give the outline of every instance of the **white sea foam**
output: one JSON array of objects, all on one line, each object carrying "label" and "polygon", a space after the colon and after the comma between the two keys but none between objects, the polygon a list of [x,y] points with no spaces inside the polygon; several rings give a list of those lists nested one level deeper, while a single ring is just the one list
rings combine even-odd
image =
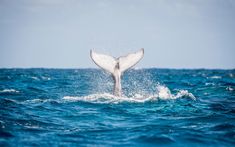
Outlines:
[{"label": "white sea foam", "polygon": [[14,89],[3,89],[5,90],[0,90],[0,93],[18,93],[20,92]]},{"label": "white sea foam", "polygon": [[41,99],[35,98],[37,99],[32,99],[24,101],[24,103],[32,103],[30,104],[44,103],[53,101],[57,101],[53,99]]},{"label": "white sea foam", "polygon": [[178,92],[174,94],[172,94],[172,93],[168,87],[162,86],[160,86],[160,85],[156,87],[156,93],[154,94],[144,94],[136,93],[131,96],[123,96],[119,97],[108,93],[101,93],[93,94],[85,96],[65,96],[61,99],[39,99],[39,98],[27,100],[22,103],[33,104],[43,103],[54,102],[63,103],[81,101],[85,102],[98,103],[113,103],[115,104],[123,102],[138,103],[142,103],[151,101],[164,100],[173,100],[183,98],[188,98],[194,100],[196,100],[196,97],[191,93],[186,90],[178,90]]},{"label": "white sea foam", "polygon": [[209,78],[214,79],[221,79],[223,77],[219,76],[212,76]]},{"label": "white sea foam", "polygon": [[65,96],[64,95],[63,100],[70,101],[81,101],[99,103],[115,103],[126,102],[143,103],[149,101],[156,101],[160,99],[163,100],[177,99],[186,97],[194,100],[197,98],[191,93],[186,90],[181,90],[176,93],[177,94],[172,94],[168,87],[162,86],[158,86],[157,89],[157,93],[152,95],[144,95],[136,93],[136,94],[131,97],[124,96],[120,97],[107,93],[93,94],[86,96]]},{"label": "white sea foam", "polygon": [[234,74],[230,73],[229,76],[230,78],[234,78],[235,77]]},{"label": "white sea foam", "polygon": [[39,78],[38,77],[32,76],[31,78],[35,80],[39,80]]},{"label": "white sea foam", "polygon": [[229,86],[225,88],[227,89],[225,90],[231,91],[235,90],[231,87]]},{"label": "white sea foam", "polygon": [[196,97],[191,93],[186,90],[179,90],[176,94],[172,94],[168,87],[162,86],[159,85],[157,88],[158,94],[158,98],[161,99],[176,99],[186,97],[188,97],[194,100],[196,100]]},{"label": "white sea foam", "polygon": [[48,81],[52,79],[49,77],[42,76],[41,78],[44,80],[48,80]]},{"label": "white sea foam", "polygon": [[216,84],[214,83],[205,83],[205,86],[214,86]]},{"label": "white sea foam", "polygon": [[166,99],[173,98],[173,95],[172,95],[170,90],[168,90],[170,89],[164,86],[157,86],[158,97],[161,99]]},{"label": "white sea foam", "polygon": [[81,97],[73,96],[67,96],[63,97],[64,100],[73,101],[83,101],[87,102],[102,103],[114,103],[127,102],[131,102],[142,103],[147,101],[154,100],[157,98],[153,96],[147,97],[139,96],[141,97],[125,97],[127,96],[118,97],[111,94],[105,93],[101,93],[103,94],[93,94],[86,96]]}]

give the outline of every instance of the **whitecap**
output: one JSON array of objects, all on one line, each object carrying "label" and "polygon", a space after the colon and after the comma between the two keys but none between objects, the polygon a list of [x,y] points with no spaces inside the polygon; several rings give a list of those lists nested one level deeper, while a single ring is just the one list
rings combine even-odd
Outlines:
[{"label": "whitecap", "polygon": [[234,78],[234,74],[233,73],[229,73],[229,77],[232,78]]},{"label": "whitecap", "polygon": [[171,92],[168,87],[162,86],[157,86],[158,97],[161,99],[167,99],[172,98],[172,96]]},{"label": "whitecap", "polygon": [[41,78],[44,80],[48,80],[48,81],[52,79],[49,77],[42,76]]},{"label": "whitecap", "polygon": [[191,93],[187,91],[189,90],[180,90],[174,97],[175,99],[184,97],[188,97],[194,100],[196,100],[196,97]]},{"label": "whitecap", "polygon": [[223,77],[219,76],[212,76],[209,78],[214,79],[221,79]]},{"label": "whitecap", "polygon": [[214,83],[205,83],[205,86],[214,86],[216,84]]},{"label": "whitecap", "polygon": [[43,103],[55,101],[57,100],[51,99],[41,99],[35,98],[37,99],[32,99],[24,101],[24,103],[31,103],[32,104]]},{"label": "whitecap", "polygon": [[3,89],[5,90],[0,90],[1,93],[18,93],[20,92],[14,89]]},{"label": "whitecap", "polygon": [[176,99],[184,97],[188,97],[194,100],[196,100],[196,97],[191,93],[187,91],[189,90],[179,90],[178,93],[174,94],[172,94],[169,88],[164,86],[159,85],[158,87],[157,85],[157,90],[158,94],[157,94],[160,100],[161,99]]},{"label": "whitecap", "polygon": [[235,90],[231,87],[229,86],[225,88],[227,89],[225,90],[231,91]]},{"label": "whitecap", "polygon": [[35,80],[39,80],[39,78],[37,77],[32,76],[31,78]]}]

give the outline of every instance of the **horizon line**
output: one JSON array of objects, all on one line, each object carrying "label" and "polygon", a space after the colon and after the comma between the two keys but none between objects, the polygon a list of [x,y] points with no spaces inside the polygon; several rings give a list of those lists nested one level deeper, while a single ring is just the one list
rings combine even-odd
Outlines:
[{"label": "horizon line", "polygon": [[[235,66],[234,68],[211,68],[205,67],[187,68],[181,67],[183,68],[167,67],[134,67],[130,69],[134,70],[149,69],[166,69],[181,70],[235,70]],[[95,67],[0,67],[0,69],[99,69],[101,68]]]}]

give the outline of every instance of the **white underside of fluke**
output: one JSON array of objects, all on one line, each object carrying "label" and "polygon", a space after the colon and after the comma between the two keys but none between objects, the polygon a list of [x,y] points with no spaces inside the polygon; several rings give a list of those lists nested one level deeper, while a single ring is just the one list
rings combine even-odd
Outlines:
[{"label": "white underside of fluke", "polygon": [[128,54],[127,56],[123,56],[118,58],[115,58],[111,56],[98,53],[92,50],[91,49],[90,55],[95,64],[106,71],[112,74],[114,81],[114,95],[119,96],[121,96],[121,76],[123,72],[137,64],[143,57],[144,55],[144,50],[142,47],[142,49],[134,53]]}]

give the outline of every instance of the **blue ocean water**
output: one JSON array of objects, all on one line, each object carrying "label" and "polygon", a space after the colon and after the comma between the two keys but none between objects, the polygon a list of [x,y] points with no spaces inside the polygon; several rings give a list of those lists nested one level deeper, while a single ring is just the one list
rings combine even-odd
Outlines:
[{"label": "blue ocean water", "polygon": [[113,83],[111,76],[103,71],[96,69],[0,69],[0,146],[108,146],[199,146],[235,146],[235,70],[207,70],[203,69],[193,70],[151,69],[135,69],[127,71],[122,77],[123,97],[116,97],[112,95]]}]

